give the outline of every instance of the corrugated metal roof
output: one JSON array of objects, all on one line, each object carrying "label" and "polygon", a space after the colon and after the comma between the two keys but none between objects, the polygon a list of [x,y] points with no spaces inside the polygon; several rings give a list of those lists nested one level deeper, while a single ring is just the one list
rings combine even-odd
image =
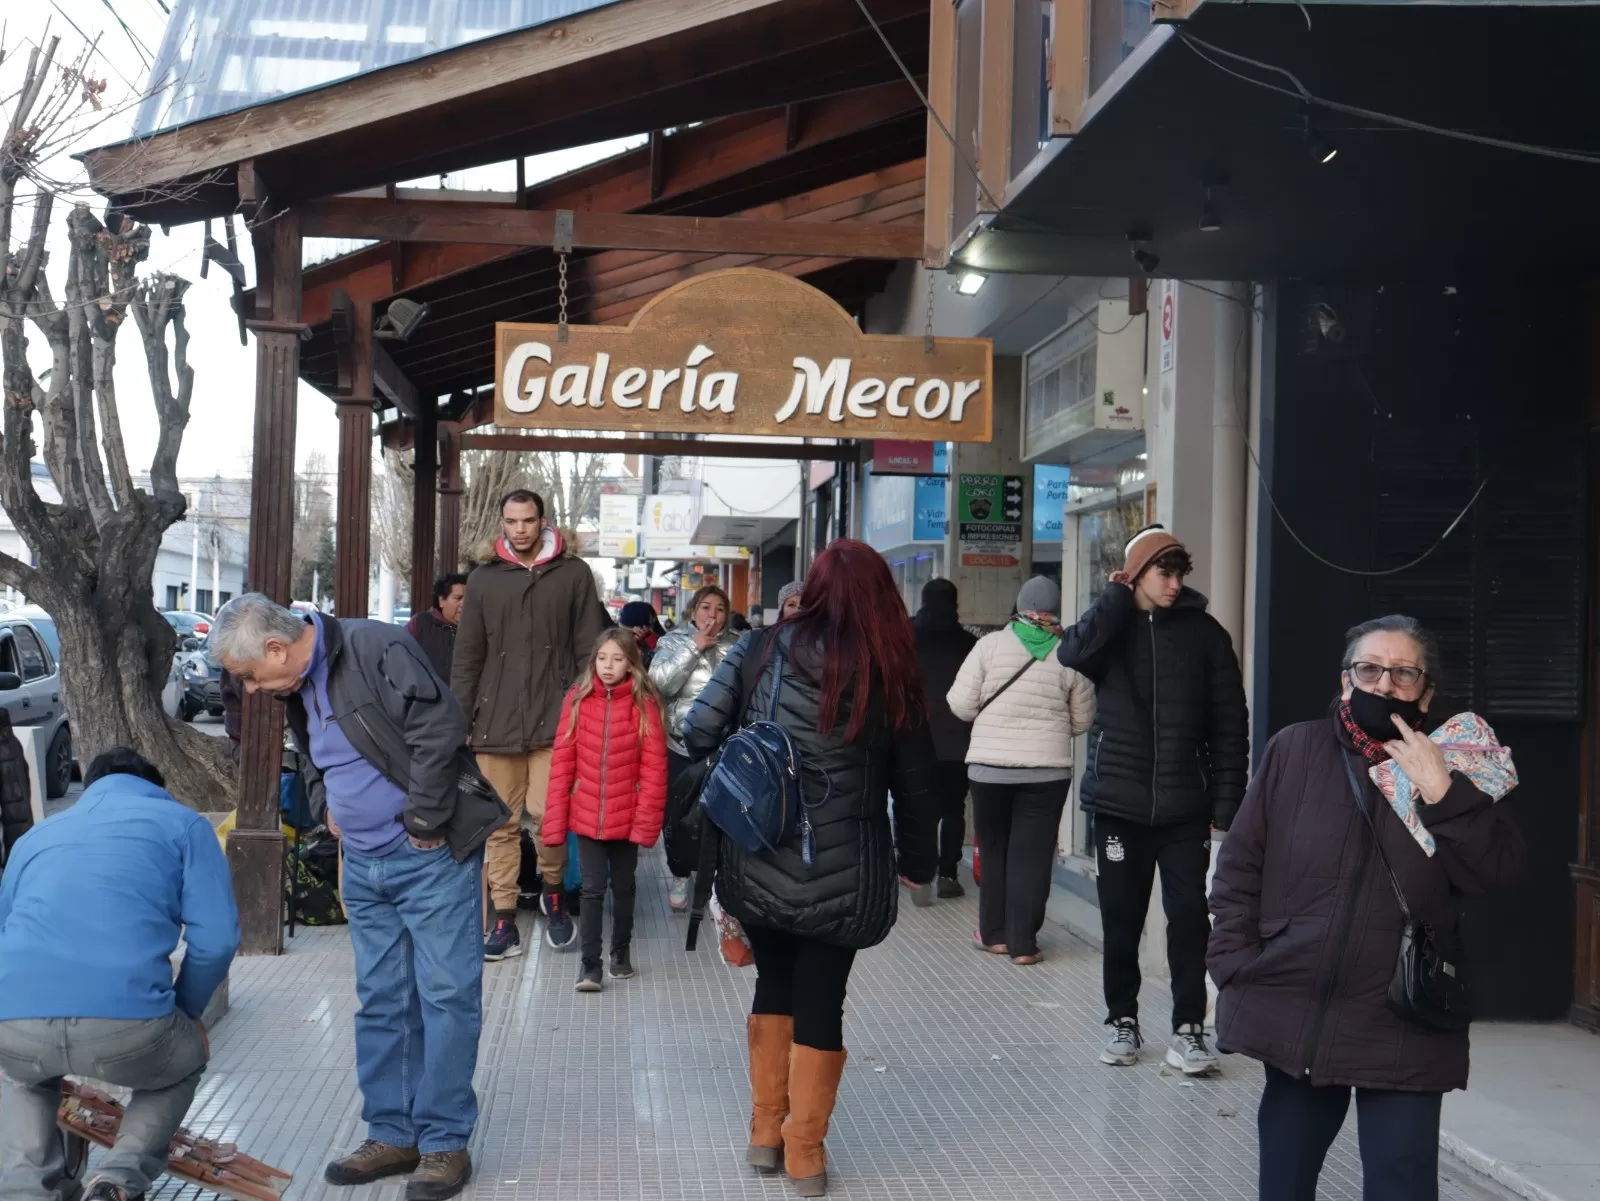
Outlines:
[{"label": "corrugated metal roof", "polygon": [[339,80],[518,29],[539,25],[605,5],[613,0],[178,0],[153,66],[148,91],[135,123],[138,136],[252,106],[273,98],[326,86]]}]

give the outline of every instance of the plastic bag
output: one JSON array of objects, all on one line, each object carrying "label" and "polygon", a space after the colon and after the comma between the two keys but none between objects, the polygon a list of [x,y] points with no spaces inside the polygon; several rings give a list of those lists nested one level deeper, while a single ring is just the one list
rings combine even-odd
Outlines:
[{"label": "plastic bag", "polygon": [[724,961],[731,966],[738,968],[751,966],[754,962],[753,950],[740,922],[723,910],[714,890],[709,901],[709,910],[719,932],[719,947]]}]

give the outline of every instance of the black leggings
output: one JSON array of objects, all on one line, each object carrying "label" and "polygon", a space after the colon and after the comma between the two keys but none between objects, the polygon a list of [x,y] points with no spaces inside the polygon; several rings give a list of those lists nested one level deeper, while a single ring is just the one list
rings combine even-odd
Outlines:
[{"label": "black leggings", "polygon": [[636,870],[639,848],[629,840],[596,840],[580,835],[577,839],[582,882],[581,889],[582,903],[579,916],[580,951],[585,964],[598,964],[601,957],[604,898],[609,883],[612,895],[612,934],[611,945],[613,950],[629,947],[634,923]]},{"label": "black leggings", "polygon": [[856,952],[854,948],[836,946],[768,927],[747,926],[745,930],[755,955],[757,977],[752,1013],[794,1017],[794,1043],[825,1051],[842,1051],[842,1018],[848,980]]}]

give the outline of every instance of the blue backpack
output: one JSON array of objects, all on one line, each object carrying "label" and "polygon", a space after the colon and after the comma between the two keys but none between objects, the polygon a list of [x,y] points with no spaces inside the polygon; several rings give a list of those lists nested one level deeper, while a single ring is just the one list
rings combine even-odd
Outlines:
[{"label": "blue backpack", "polygon": [[[775,720],[783,682],[784,659],[781,646],[775,638],[771,640],[775,676],[765,718],[744,726],[726,741],[698,799],[703,814],[725,835],[748,853],[770,852],[799,834],[804,865],[811,866],[814,855],[814,841],[804,790],[804,762],[790,734]],[[759,641],[754,638],[746,649],[747,660],[758,655]]]}]

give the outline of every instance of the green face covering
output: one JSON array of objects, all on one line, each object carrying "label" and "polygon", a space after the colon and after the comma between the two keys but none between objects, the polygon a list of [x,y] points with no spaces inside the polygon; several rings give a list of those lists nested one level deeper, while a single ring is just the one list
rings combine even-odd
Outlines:
[{"label": "green face covering", "polygon": [[1053,651],[1059,641],[1059,637],[1054,633],[1032,623],[1021,620],[1013,620],[1009,626],[1035,660],[1043,660]]}]

